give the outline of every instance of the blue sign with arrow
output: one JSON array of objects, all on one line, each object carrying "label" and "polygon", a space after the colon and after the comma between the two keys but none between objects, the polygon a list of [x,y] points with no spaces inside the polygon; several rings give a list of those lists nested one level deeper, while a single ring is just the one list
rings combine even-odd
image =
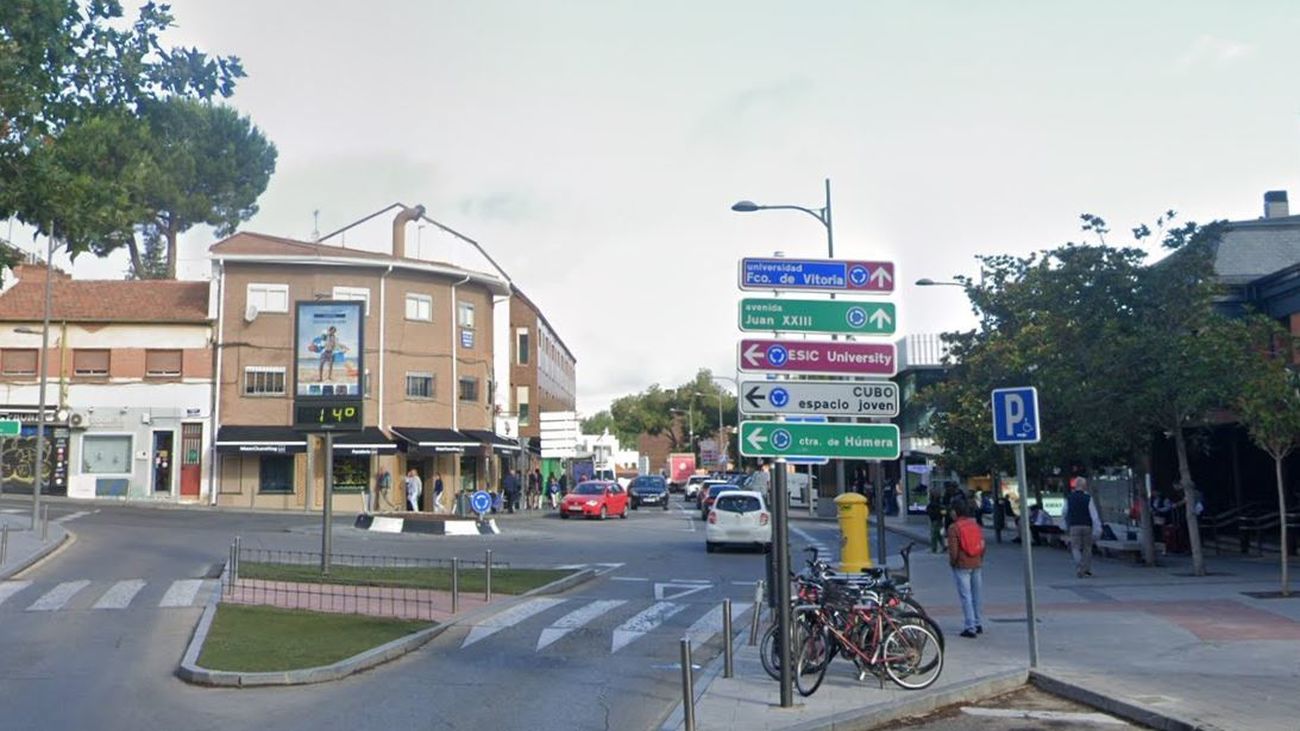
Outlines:
[{"label": "blue sign with arrow", "polygon": [[473,493],[470,497],[470,508],[481,516],[491,510],[493,500],[491,495],[485,491],[480,490]]}]

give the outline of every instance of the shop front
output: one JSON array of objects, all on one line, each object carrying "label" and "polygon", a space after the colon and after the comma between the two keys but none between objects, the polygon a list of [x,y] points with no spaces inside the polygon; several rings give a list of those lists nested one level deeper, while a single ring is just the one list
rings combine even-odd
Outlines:
[{"label": "shop front", "polygon": [[[365,508],[369,493],[382,466],[392,473],[396,473],[398,468],[397,460],[398,444],[376,427],[365,427],[362,431],[340,433],[333,438],[333,468],[334,510],[362,512]],[[393,500],[391,492],[388,499]],[[381,500],[380,510],[384,507]]]},{"label": "shop front", "polygon": [[471,491],[476,488],[477,471],[474,456],[465,456],[467,452],[478,450],[479,443],[462,432],[444,428],[406,427],[392,427],[393,437],[398,444],[400,469],[393,471],[393,503],[405,499],[402,479],[408,471],[414,469],[423,486],[420,509],[426,511],[438,510],[433,503],[435,479],[442,478],[444,486],[441,510],[450,513],[455,507],[456,490]]},{"label": "shop front", "polygon": [[[20,436],[0,439],[0,492],[12,494],[32,494],[36,480],[37,428],[37,408],[9,407],[0,413],[0,419],[20,421]],[[42,468],[43,481],[42,494],[66,495],[68,488],[70,433],[66,413],[60,413],[51,407],[47,407],[45,433],[46,443]]]},{"label": "shop front", "polygon": [[237,507],[300,508],[304,507],[307,478],[306,458],[307,436],[287,426],[246,426],[226,425],[219,428],[215,445],[218,458],[218,488],[217,501],[219,505]]}]

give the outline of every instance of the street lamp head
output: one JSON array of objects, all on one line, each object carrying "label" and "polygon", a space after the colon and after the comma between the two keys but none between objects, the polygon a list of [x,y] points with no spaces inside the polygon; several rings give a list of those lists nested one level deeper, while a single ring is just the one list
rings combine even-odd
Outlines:
[{"label": "street lamp head", "polygon": [[919,286],[933,286],[937,283],[935,281],[929,278],[923,278],[916,281],[915,284]]},{"label": "street lamp head", "polygon": [[731,206],[731,210],[738,212],[753,212],[760,209],[760,205],[748,200],[741,200]]}]

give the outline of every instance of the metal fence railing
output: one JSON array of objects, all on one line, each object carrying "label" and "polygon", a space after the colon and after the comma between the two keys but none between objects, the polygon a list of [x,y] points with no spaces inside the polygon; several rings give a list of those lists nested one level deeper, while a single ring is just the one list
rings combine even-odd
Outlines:
[{"label": "metal fence railing", "polygon": [[[322,572],[321,552],[244,548],[237,538],[230,548],[226,572],[222,576],[222,602],[236,604],[259,605],[334,613],[349,613],[427,621],[443,619],[468,604],[491,602],[491,570],[509,568],[509,564],[492,561],[490,550],[481,561],[332,553],[327,574]],[[474,595],[461,589],[476,588]]]}]

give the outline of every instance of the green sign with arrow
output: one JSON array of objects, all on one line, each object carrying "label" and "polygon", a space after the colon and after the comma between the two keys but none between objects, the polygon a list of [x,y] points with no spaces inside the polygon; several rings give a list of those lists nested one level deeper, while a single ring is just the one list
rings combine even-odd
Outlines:
[{"label": "green sign with arrow", "polygon": [[872,335],[892,335],[895,331],[896,315],[894,303],[863,302],[842,300],[800,300],[784,298],[746,298],[741,300],[739,311],[739,327],[741,331],[770,331]]},{"label": "green sign with arrow", "polygon": [[740,445],[742,455],[750,457],[815,457],[872,460],[895,460],[900,455],[900,435],[898,427],[892,424],[820,423],[760,421],[743,421],[740,425]]}]

